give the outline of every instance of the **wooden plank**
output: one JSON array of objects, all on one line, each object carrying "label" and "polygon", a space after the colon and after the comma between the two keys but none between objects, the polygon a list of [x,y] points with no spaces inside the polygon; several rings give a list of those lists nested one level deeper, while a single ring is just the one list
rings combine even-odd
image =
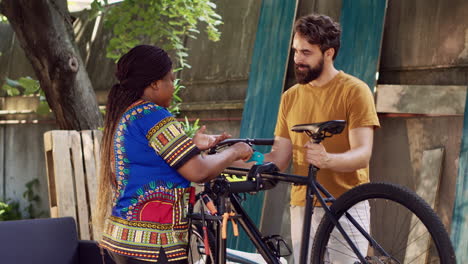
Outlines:
[{"label": "wooden plank", "polygon": [[54,169],[54,165],[52,151],[53,142],[52,141],[52,137],[53,131],[49,131],[44,134],[44,148],[46,164],[47,182],[49,190],[48,192],[49,200],[50,213],[51,217],[58,217],[57,206],[57,198],[55,180]]},{"label": "wooden plank", "polygon": [[[246,99],[242,119],[240,137],[261,138],[267,138],[273,135],[281,95],[285,78],[286,69],[292,36],[292,27],[296,13],[297,1],[269,0],[263,0],[262,3],[258,23],[251,65]],[[254,196],[249,196],[244,204],[244,208],[249,215],[256,224],[260,223],[261,213],[260,209],[263,206],[264,194],[261,192]],[[228,238],[228,247],[240,250],[249,251],[255,250],[253,244],[248,242],[245,232],[241,231],[238,238],[232,236]],[[270,148],[258,148],[259,151],[266,152]]]},{"label": "wooden plank", "polygon": [[102,131],[98,130],[93,130],[93,135],[94,153],[96,163],[96,167],[97,179],[99,178],[100,170],[100,146],[102,139],[103,134]]},{"label": "wooden plank", "polygon": [[424,114],[451,115],[463,115],[465,107],[465,99],[467,90],[467,86],[449,86],[427,85],[379,85],[377,88],[376,107],[378,112],[383,113],[401,113]]},{"label": "wooden plank", "polygon": [[[100,174],[100,144],[102,140],[102,135],[103,137],[102,131],[98,130],[93,130],[93,136],[94,152],[96,167],[96,179],[98,179]],[[95,233],[94,229],[93,232],[93,238],[96,238],[102,236],[99,234]],[[93,186],[97,194],[98,182],[99,181],[95,181],[97,182],[95,186]],[[94,209],[95,203],[94,203],[90,207]],[[91,217],[93,213],[91,209]]]},{"label": "wooden plank", "polygon": [[341,42],[341,47],[335,61],[336,68],[357,77],[366,83],[373,92],[376,85],[376,74],[378,71],[383,34],[384,24],[387,6],[387,0],[343,0],[340,19],[340,24],[342,29]]},{"label": "wooden plank", "polygon": [[459,157],[459,166],[457,180],[455,185],[456,187],[456,195],[454,204],[451,231],[451,239],[453,243],[458,263],[468,263],[468,202],[468,138],[468,95],[467,95],[464,114],[463,132]]},{"label": "wooden plank", "polygon": [[70,131],[70,136],[72,157],[73,173],[70,177],[74,176],[73,183],[74,181],[75,186],[77,209],[77,225],[79,229],[79,233],[80,239],[89,240],[91,236],[90,235],[90,230],[89,206],[87,198],[86,187],[86,182],[83,164],[82,146],[81,141],[80,133],[76,131]]},{"label": "wooden plank", "polygon": [[83,154],[85,169],[86,176],[88,197],[88,203],[92,213],[94,212],[97,190],[97,183],[98,183],[97,179],[96,162],[94,150],[93,131],[89,130],[79,132],[81,133]]},{"label": "wooden plank", "polygon": [[5,147],[4,136],[5,130],[5,126],[0,126],[0,201],[4,201],[6,200],[5,193],[5,187],[6,189],[5,180],[5,172],[4,174],[5,162],[4,164],[5,158],[4,153],[5,153],[4,149]]},{"label": "wooden plank", "polygon": [[[462,137],[463,123],[463,117],[457,116],[435,117],[411,118],[387,118],[387,120],[400,120],[406,123],[407,129],[406,141],[410,151],[411,166],[413,167],[413,175],[419,175],[422,165],[422,154],[424,150],[445,147],[445,154],[443,170],[443,174],[440,185],[440,195],[445,199],[440,199],[437,212],[448,231],[449,230],[452,219],[456,188],[456,177],[458,169],[458,165],[455,161],[459,158],[460,152],[460,138]],[[383,161],[391,159],[393,161],[394,157],[399,157],[394,161],[399,165],[403,162],[407,162],[404,155],[400,154],[405,152],[405,148],[402,144],[399,149],[395,148],[395,155],[388,156]],[[412,182],[405,180],[403,181],[410,183],[406,186],[415,189],[414,177],[404,173],[397,173],[402,179],[410,178]],[[391,131],[387,134],[392,134],[392,129],[388,130],[384,123],[382,126],[385,130]],[[387,138],[383,139],[393,142]],[[386,177],[390,176],[386,173]]]},{"label": "wooden plank", "polygon": [[76,205],[74,185],[73,181],[69,177],[73,174],[70,152],[70,142],[69,131],[62,131],[58,130],[56,131],[52,131],[52,151],[54,174],[56,198],[57,200],[57,210],[58,216],[70,216],[76,219]]},{"label": "wooden plank", "polygon": [[222,101],[202,102],[182,103],[180,106],[180,110],[183,111],[204,111],[211,110],[209,111],[216,110],[242,110],[244,107],[244,101],[238,100],[231,100],[229,101]]},{"label": "wooden plank", "polygon": [[439,188],[440,178],[442,170],[445,151],[444,148],[435,148],[437,149],[428,150],[424,151],[422,157],[422,166],[420,176],[417,184],[416,193],[420,196],[434,209],[437,203],[438,194]]},{"label": "wooden plank", "polygon": [[[434,209],[437,201],[440,179],[444,155],[444,147],[435,149],[423,151],[422,158],[421,174],[416,178],[416,193],[422,198]],[[429,249],[431,241],[429,234],[422,237],[420,236],[427,231],[425,226],[416,217],[412,217],[410,226],[413,227],[409,233],[404,263],[419,263],[423,264],[427,262],[430,250]],[[421,257],[423,253],[426,257]]]},{"label": "wooden plank", "polygon": [[[398,71],[398,76],[402,78],[394,79],[392,83],[405,83],[405,75],[401,73],[407,69],[412,72],[407,80],[420,83],[441,83],[449,81],[453,83],[466,83],[466,69],[463,65],[467,62],[468,50],[466,35],[468,26],[468,21],[465,16],[468,12],[468,4],[466,0],[457,0],[443,1],[431,0],[429,1],[389,1],[389,9],[385,33],[385,42],[383,46],[381,71],[391,70]],[[461,80],[447,79],[442,80],[426,76],[430,74],[451,75],[445,68],[450,66],[459,67]],[[421,70],[433,68],[435,72],[425,72],[420,76],[425,79],[413,79],[416,74],[413,70]]]}]

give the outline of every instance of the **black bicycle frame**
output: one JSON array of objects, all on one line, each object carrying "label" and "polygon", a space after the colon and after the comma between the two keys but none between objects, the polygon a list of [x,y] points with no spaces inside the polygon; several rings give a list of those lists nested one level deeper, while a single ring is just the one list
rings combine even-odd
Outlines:
[{"label": "black bicycle frame", "polygon": [[[304,227],[301,247],[300,262],[302,264],[306,263],[308,257],[309,237],[312,221],[314,195],[321,205],[327,216],[343,236],[353,251],[362,263],[367,263],[365,259],[362,255],[331,211],[327,203],[336,201],[335,199],[321,184],[316,181],[317,173],[319,169],[314,166],[310,165],[308,177],[276,172],[262,174],[262,178],[278,180],[278,181],[292,183],[300,185],[307,185],[305,214],[303,227]],[[280,263],[277,257],[271,251],[263,239],[261,233],[241,205],[236,195],[231,193],[227,195],[237,215],[235,218],[240,224],[263,258],[269,263]],[[221,238],[220,217],[212,216],[207,216],[207,220],[217,220],[217,229],[216,254],[217,263],[225,263],[226,259],[226,241]],[[389,256],[380,246],[357,222],[348,212],[344,214],[358,230],[369,242],[374,247],[384,255]],[[220,212],[225,212],[224,206],[226,197],[222,196],[217,202],[221,204]],[[249,169],[235,168],[227,168],[247,172]]]},{"label": "black bicycle frame", "polygon": [[[333,222],[362,263],[366,263],[365,259],[351,240],[340,224],[332,213],[326,203],[335,201],[335,198],[316,180],[318,168],[310,164],[309,169],[308,177],[304,177],[300,176],[281,173],[275,173],[271,175],[261,175],[267,179],[276,179],[283,182],[289,182],[301,185],[307,185],[306,196],[306,201],[303,228],[303,235],[301,241],[301,245],[300,264],[307,263],[307,259],[309,251],[309,236],[311,228],[311,221],[313,213],[313,202],[314,196],[316,196],[326,214],[331,220]],[[367,232],[360,227],[351,215],[346,214],[346,216],[370,242],[372,244],[377,244],[367,233]],[[320,192],[322,192],[326,198],[323,198]]]},{"label": "black bicycle frame", "polygon": [[[303,229],[304,227],[301,246],[300,263],[307,263],[307,259],[309,251],[309,238],[311,226],[311,222],[313,211],[313,202],[314,196],[316,196],[327,216],[343,236],[351,248],[358,257],[361,263],[367,263],[365,259],[359,251],[356,246],[351,240],[348,235],[343,228],[336,218],[332,213],[326,203],[329,201],[334,201],[335,199],[327,190],[316,181],[317,174],[318,168],[312,165],[309,165],[308,181],[306,193],[306,203],[304,220]],[[358,224],[351,215],[347,214],[345,216],[352,220],[353,225]],[[323,192],[327,198],[327,201],[320,195],[319,190]],[[370,238],[367,233],[360,227],[359,232],[367,234],[366,238]],[[358,227],[359,225],[355,226]]]},{"label": "black bicycle frame", "polygon": [[[326,215],[333,222],[335,226],[343,236],[354,252],[362,263],[367,263],[364,258],[336,218],[330,210],[327,202],[334,202],[335,198],[316,180],[318,168],[310,164],[309,169],[308,177],[304,177],[300,176],[277,172],[269,174],[266,173],[261,176],[266,179],[274,179],[283,182],[287,182],[299,185],[307,185],[307,191],[305,213],[303,227],[303,236],[301,240],[301,245],[300,264],[307,263],[309,241],[309,237],[311,226],[311,221],[313,213],[313,200],[315,196],[324,210]],[[268,263],[280,263],[270,251],[262,239],[261,234],[256,226],[242,207],[236,196],[232,194],[230,194],[232,204],[235,210],[240,217],[238,219],[245,231],[260,253]],[[364,235],[371,245],[375,245],[384,255],[389,256],[378,244],[357,222],[349,213],[344,214],[358,230]],[[235,168],[241,171],[248,171],[248,169]]]}]

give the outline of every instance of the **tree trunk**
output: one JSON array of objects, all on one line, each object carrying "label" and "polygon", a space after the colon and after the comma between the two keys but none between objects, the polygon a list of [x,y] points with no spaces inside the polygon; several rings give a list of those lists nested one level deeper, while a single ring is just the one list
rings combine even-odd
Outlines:
[{"label": "tree trunk", "polygon": [[31,63],[42,88],[45,92],[48,103],[55,115],[57,123],[61,129],[74,130],[96,129],[102,125],[102,117],[99,110],[95,94],[75,41],[72,26],[72,20],[69,13],[66,0],[0,0],[0,12],[6,16],[27,56]]}]

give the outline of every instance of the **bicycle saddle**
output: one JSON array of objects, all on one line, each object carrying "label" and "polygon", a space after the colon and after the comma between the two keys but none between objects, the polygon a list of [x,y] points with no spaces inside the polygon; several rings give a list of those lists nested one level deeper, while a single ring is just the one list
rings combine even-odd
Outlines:
[{"label": "bicycle saddle", "polygon": [[345,127],[346,121],[342,120],[331,120],[333,121],[328,121],[319,123],[301,124],[300,124],[293,126],[291,130],[297,132],[304,132],[312,134],[316,134],[327,133],[332,134],[332,135],[341,133]]}]

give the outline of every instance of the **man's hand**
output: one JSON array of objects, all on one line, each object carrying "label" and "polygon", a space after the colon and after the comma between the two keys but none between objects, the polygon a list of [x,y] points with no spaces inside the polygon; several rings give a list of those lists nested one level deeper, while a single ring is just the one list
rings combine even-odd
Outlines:
[{"label": "man's hand", "polygon": [[339,172],[352,172],[362,168],[368,167],[372,149],[374,128],[370,126],[365,126],[352,129],[349,132],[350,150],[342,153],[328,153],[322,144],[315,144],[311,142],[307,142],[304,147],[306,152],[306,162],[314,165],[319,168],[328,169]]},{"label": "man's hand", "polygon": [[203,125],[196,133],[192,140],[193,140],[194,144],[201,150],[206,150],[214,146],[220,142],[226,139],[231,137],[231,135],[224,132],[220,135],[210,135],[204,134],[205,130],[206,130],[206,126]]},{"label": "man's hand", "polygon": [[305,144],[306,152],[306,161],[310,164],[322,169],[330,168],[331,164],[331,155],[326,151],[325,147],[321,144],[317,144],[310,141],[309,141]]}]

